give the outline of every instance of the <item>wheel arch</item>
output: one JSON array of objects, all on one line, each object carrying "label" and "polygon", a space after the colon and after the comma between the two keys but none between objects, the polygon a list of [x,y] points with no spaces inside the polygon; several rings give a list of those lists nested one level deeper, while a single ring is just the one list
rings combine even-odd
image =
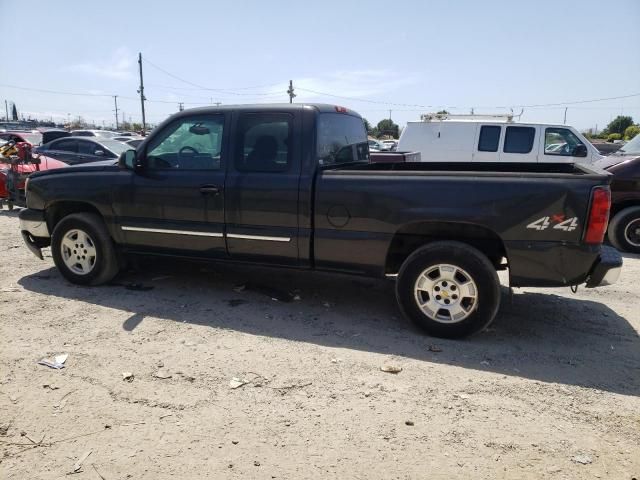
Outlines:
[{"label": "wheel arch", "polygon": [[640,199],[632,199],[613,204],[611,208],[610,215],[610,221],[616,215],[620,212],[628,208],[635,207],[640,207]]},{"label": "wheel arch", "polygon": [[88,202],[68,201],[57,201],[47,206],[46,211],[46,215],[47,225],[51,233],[54,230],[56,225],[65,217],[74,213],[94,213],[104,219],[104,217],[97,207]]},{"label": "wheel arch", "polygon": [[504,243],[498,234],[486,227],[470,223],[432,221],[409,223],[396,231],[390,243],[385,262],[385,274],[394,274],[398,273],[403,262],[416,250],[422,246],[435,241],[458,241],[472,246],[487,256],[492,264],[497,268],[502,258],[507,258],[507,253]]}]

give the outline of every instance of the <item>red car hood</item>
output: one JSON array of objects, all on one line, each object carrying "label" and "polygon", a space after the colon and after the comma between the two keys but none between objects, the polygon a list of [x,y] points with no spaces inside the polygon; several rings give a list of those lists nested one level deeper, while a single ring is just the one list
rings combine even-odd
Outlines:
[{"label": "red car hood", "polygon": [[[67,164],[53,158],[48,157],[44,155],[39,155],[38,157],[41,162],[39,166],[40,171],[67,167]],[[20,173],[31,173],[39,170],[35,164],[21,164],[16,167]]]}]

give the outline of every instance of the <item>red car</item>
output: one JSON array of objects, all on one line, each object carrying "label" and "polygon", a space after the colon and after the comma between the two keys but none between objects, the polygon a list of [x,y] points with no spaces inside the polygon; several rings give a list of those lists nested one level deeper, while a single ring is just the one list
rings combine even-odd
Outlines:
[{"label": "red car", "polygon": [[21,203],[20,199],[24,197],[25,179],[29,174],[38,171],[67,167],[68,165],[60,161],[43,155],[36,156],[40,161],[39,165],[30,163],[18,164],[15,167],[20,177],[17,187],[19,192],[19,199],[10,199],[10,195],[7,186],[7,178],[10,172],[10,165],[7,163],[0,163],[0,205],[6,202],[11,210],[13,203]]},{"label": "red car", "polygon": [[21,142],[25,142],[29,144],[33,147],[39,146],[42,143],[43,137],[42,133],[35,131],[7,131],[5,132],[0,132],[0,140],[9,141],[13,141],[17,143]]}]

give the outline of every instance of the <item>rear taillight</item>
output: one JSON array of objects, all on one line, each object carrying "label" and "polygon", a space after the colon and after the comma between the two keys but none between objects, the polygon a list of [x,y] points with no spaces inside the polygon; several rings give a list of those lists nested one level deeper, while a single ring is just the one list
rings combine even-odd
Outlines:
[{"label": "rear taillight", "polygon": [[591,202],[586,232],[584,238],[585,243],[592,244],[599,244],[603,242],[604,236],[607,228],[611,203],[611,195],[608,187],[597,187],[592,190]]}]

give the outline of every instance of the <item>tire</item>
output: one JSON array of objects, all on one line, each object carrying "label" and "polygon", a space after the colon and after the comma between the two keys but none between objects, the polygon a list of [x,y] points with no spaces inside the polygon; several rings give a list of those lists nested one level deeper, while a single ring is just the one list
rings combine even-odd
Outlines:
[{"label": "tire", "polygon": [[610,242],[613,246],[619,250],[634,253],[640,253],[640,236],[636,233],[640,228],[640,206],[626,208],[617,213],[610,222],[607,235]]},{"label": "tire", "polygon": [[[63,276],[72,283],[82,285],[99,285],[109,282],[119,272],[119,264],[114,244],[101,217],[93,213],[74,213],[63,218],[56,226],[52,235],[51,249],[55,265]],[[77,260],[76,265],[71,264]]]},{"label": "tire", "polygon": [[476,249],[464,243],[452,241],[448,242],[439,241],[424,246],[412,253],[405,261],[400,270],[396,285],[396,297],[403,314],[430,335],[445,338],[461,338],[481,331],[492,322],[498,310],[501,296],[500,283],[495,269],[486,256]]}]

